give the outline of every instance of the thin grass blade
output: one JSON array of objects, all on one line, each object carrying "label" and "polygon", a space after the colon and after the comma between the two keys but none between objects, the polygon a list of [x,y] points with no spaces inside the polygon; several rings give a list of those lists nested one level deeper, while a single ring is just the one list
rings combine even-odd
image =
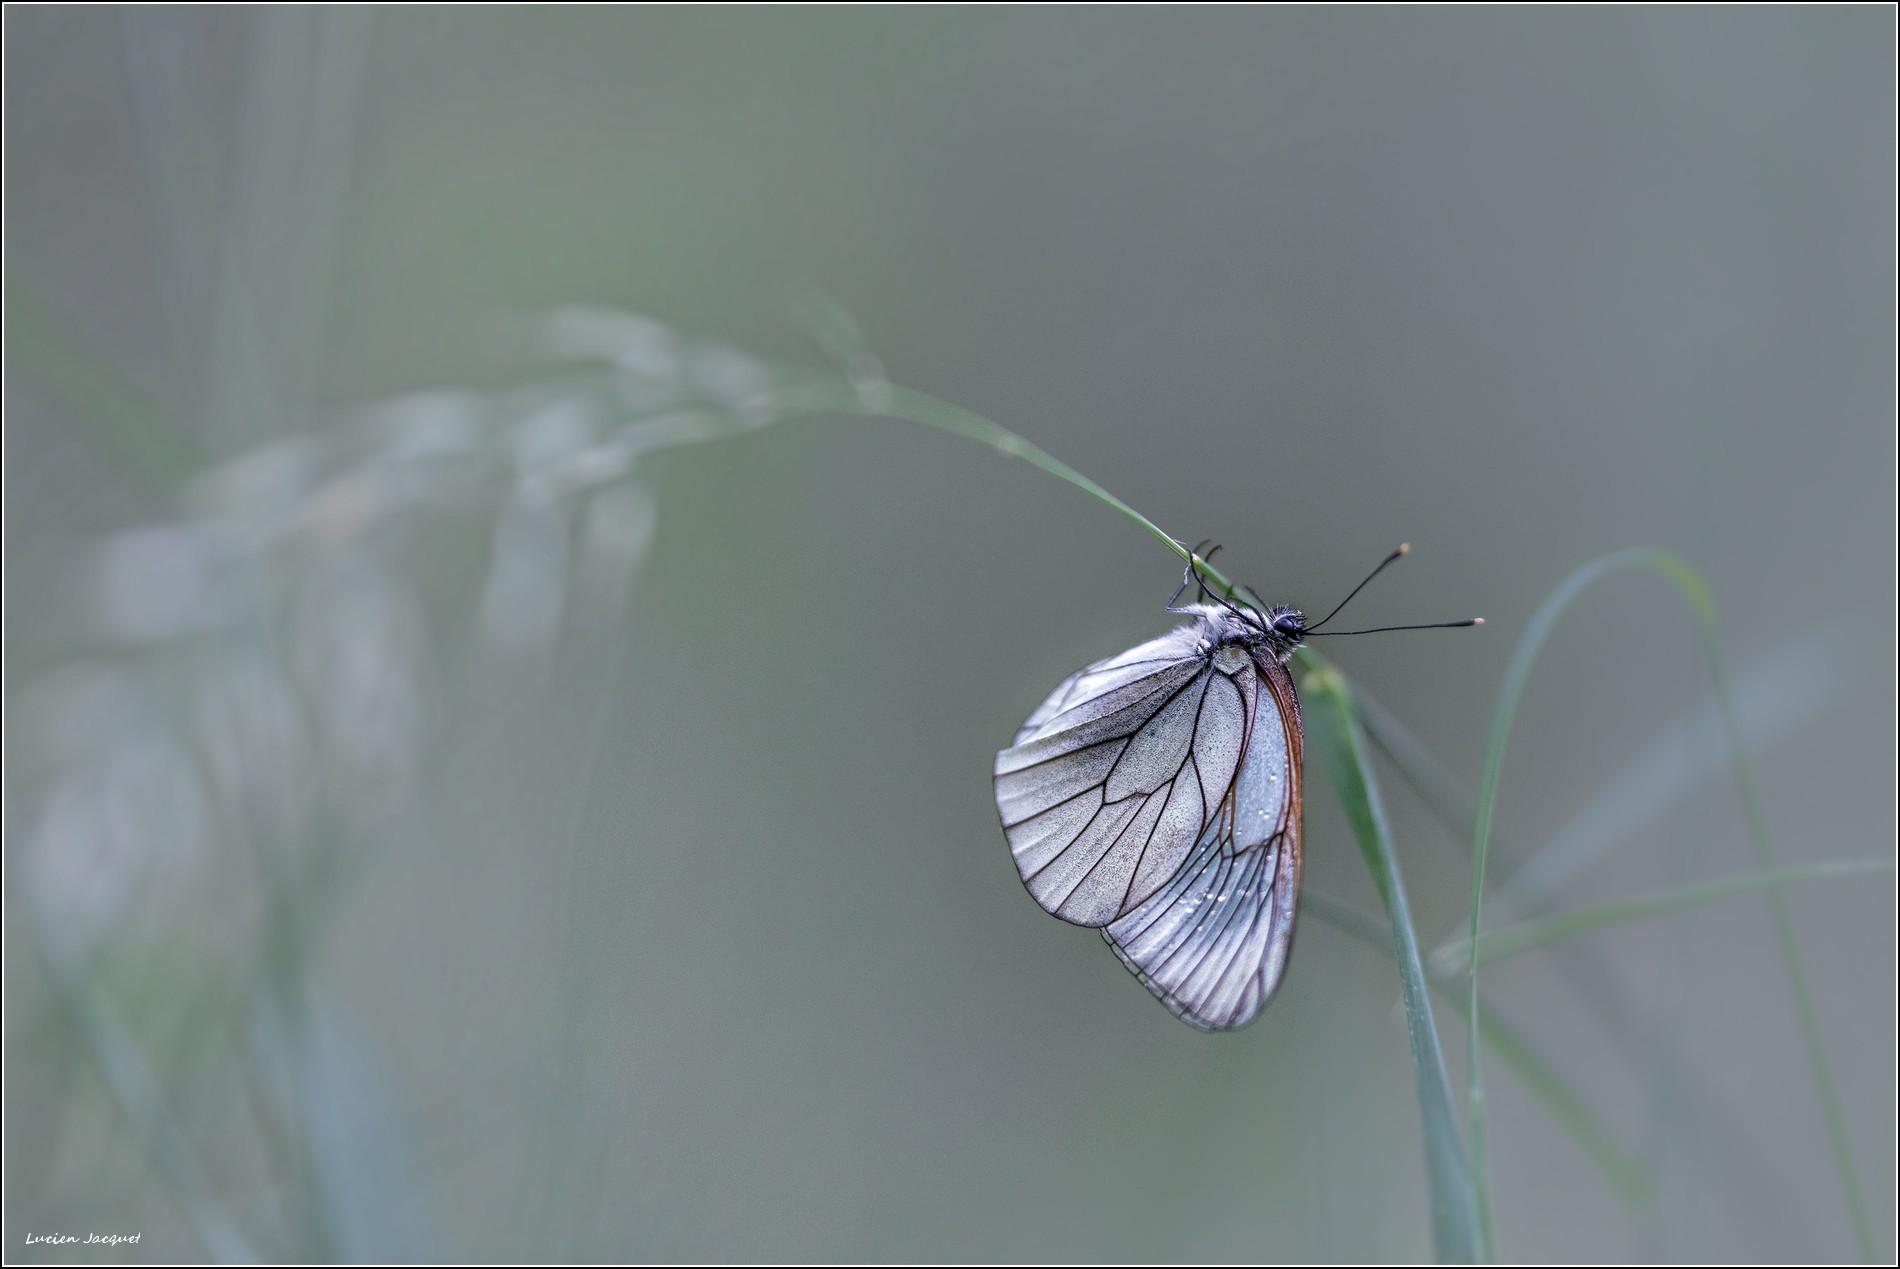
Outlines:
[{"label": "thin grass blade", "polygon": [[1307,722],[1387,911],[1391,929],[1391,948],[1398,962],[1424,1136],[1436,1258],[1445,1263],[1473,1263],[1489,1260],[1489,1248],[1471,1167],[1452,1106],[1449,1081],[1433,1017],[1426,978],[1396,856],[1375,781],[1353,713],[1350,690],[1337,671],[1321,670],[1306,678]]},{"label": "thin grass blade", "polygon": [[[1570,936],[1728,898],[1796,883],[1895,871],[1894,859],[1854,859],[1754,872],[1523,921],[1484,932],[1476,942],[1477,958],[1481,964],[1505,958]],[[1472,947],[1466,938],[1436,948],[1427,959],[1434,975],[1453,973],[1470,959]]]},{"label": "thin grass blade", "polygon": [[[1583,1098],[1522,1033],[1503,1021],[1494,1008],[1486,1007],[1482,1035],[1487,1050],[1507,1067],[1570,1135],[1616,1195],[1632,1209],[1648,1201],[1653,1192],[1653,1179],[1648,1169],[1616,1143]],[[1389,928],[1373,915],[1309,887],[1301,899],[1306,912],[1390,958],[1393,951]],[[1442,1001],[1462,1014],[1464,1001],[1449,985],[1455,974],[1441,974],[1434,969],[1430,982]]]}]

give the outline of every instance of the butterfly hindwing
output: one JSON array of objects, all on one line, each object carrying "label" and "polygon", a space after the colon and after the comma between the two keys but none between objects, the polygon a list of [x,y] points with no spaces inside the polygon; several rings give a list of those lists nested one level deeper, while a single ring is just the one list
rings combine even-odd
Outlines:
[{"label": "butterfly hindwing", "polygon": [[1107,926],[1102,933],[1123,963],[1178,1017],[1203,1030],[1231,1030],[1246,1025],[1268,1001],[1280,982],[1291,946],[1301,869],[1301,721],[1292,677],[1277,662],[1261,660],[1258,667],[1270,690],[1261,694],[1238,779],[1179,870],[1138,907]]}]

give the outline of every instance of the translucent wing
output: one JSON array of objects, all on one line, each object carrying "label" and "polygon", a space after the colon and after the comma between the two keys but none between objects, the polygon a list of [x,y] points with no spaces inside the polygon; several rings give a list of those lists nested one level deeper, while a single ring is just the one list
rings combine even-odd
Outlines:
[{"label": "translucent wing", "polygon": [[1072,675],[1034,712],[995,764],[995,795],[1002,822],[1024,884],[1044,910],[1077,924],[1100,927],[1134,910],[1173,878],[1231,789],[1259,692],[1252,660],[1235,649],[1209,655],[1191,624]]},{"label": "translucent wing", "polygon": [[1265,663],[1259,667],[1268,684],[1234,788],[1177,873],[1137,908],[1104,928],[1103,936],[1126,966],[1179,1018],[1202,1030],[1233,1030],[1250,1023],[1278,987],[1290,950],[1301,869],[1301,727],[1298,703],[1291,678],[1279,663]]}]

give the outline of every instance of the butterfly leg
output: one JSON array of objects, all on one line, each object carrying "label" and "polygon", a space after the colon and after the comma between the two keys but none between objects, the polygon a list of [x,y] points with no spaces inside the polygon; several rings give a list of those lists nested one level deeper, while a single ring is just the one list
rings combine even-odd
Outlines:
[{"label": "butterfly leg", "polygon": [[[1177,606],[1180,596],[1191,585],[1198,586],[1199,602],[1205,602],[1210,593],[1203,578],[1199,576],[1192,561],[1184,568],[1183,579],[1164,606],[1164,611],[1177,614],[1187,611]],[[1210,547],[1211,539],[1202,539],[1189,554],[1206,564],[1223,547],[1216,542]]]}]

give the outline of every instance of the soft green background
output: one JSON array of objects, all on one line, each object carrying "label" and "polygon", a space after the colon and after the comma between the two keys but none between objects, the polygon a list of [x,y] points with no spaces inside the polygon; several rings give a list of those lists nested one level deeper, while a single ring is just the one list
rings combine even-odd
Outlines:
[{"label": "soft green background", "polygon": [[[804,356],[778,310],[787,286],[815,282],[853,313],[895,379],[992,416],[1072,463],[1278,600],[1324,610],[1400,539],[1416,552],[1354,606],[1365,624],[1485,614],[1485,630],[1367,638],[1326,649],[1471,786],[1509,649],[1541,596],[1582,560],[1630,544],[1673,548],[1705,571],[1722,609],[1777,845],[1788,862],[1891,854],[1894,835],[1894,20],[1891,10],[190,10],[10,8],[6,11],[7,593],[9,752],[35,753],[34,687],[77,662],[175,682],[179,649],[106,647],[69,595],[101,536],[172,519],[179,505],[34,376],[13,343],[19,282],[222,461],[395,392],[524,381],[521,320],[559,303],[621,307],[773,356]],[[905,424],[815,420],[655,455],[640,471],[660,518],[625,616],[516,659],[480,650],[473,613],[496,511],[467,506],[422,524],[402,573],[425,617],[417,756],[392,812],[348,830],[348,867],[296,991],[355,1072],[309,1113],[354,1181],[312,1199],[239,1092],[256,1006],[237,988],[261,953],[202,905],[188,935],[153,918],[106,936],[134,1004],[96,967],[85,981],[143,1050],[218,1203],[264,1256],[709,1260],[1411,1260],[1430,1254],[1417,1116],[1392,964],[1310,919],[1275,1004],[1239,1036],[1197,1035],[1156,1007],[1092,935],[1044,918],[1018,886],[988,793],[990,755],[1063,673],[1157,632],[1178,565],[1131,524],[1023,464]],[[1593,981],[1628,1017],[1613,1036],[1548,956],[1487,970],[1487,990],[1658,1180],[1649,1204],[1625,1207],[1541,1107],[1493,1065],[1490,1116],[1498,1254],[1507,1259],[1831,1260],[1855,1247],[1763,899],[1754,896],[1590,937]],[[5,1255],[67,1263],[27,1232],[144,1232],[122,1258],[202,1259],[167,1166],[142,1155],[42,972],[18,879],[53,777],[8,759]],[[1661,583],[1628,577],[1592,591],[1533,677],[1503,779],[1498,875],[1575,819],[1639,753],[1673,754],[1709,692],[1687,615]],[[1881,1254],[1894,1253],[1894,897],[1890,874],[1790,893]],[[1750,868],[1732,783],[1693,763],[1558,897],[1561,908]],[[1389,778],[1399,848],[1428,945],[1462,922],[1469,876],[1459,847]],[[1375,908],[1343,819],[1310,774],[1308,884]],[[245,887],[220,867],[222,840],[190,884]]]}]

